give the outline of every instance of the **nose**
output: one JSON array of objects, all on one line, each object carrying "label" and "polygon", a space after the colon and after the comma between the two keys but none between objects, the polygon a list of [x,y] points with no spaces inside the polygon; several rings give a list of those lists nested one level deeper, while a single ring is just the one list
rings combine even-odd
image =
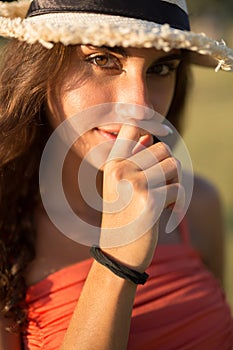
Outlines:
[{"label": "nose", "polygon": [[120,102],[117,107],[117,111],[119,116],[125,120],[125,118],[131,118],[139,120],[151,119],[153,116],[154,107],[151,98],[152,97],[148,88],[147,84],[146,73],[145,75],[141,66],[132,64],[124,73],[120,78],[115,88],[115,101]]},{"label": "nose", "polygon": [[147,83],[146,77],[140,69],[133,69],[128,70],[120,80],[117,90],[117,102],[120,102],[135,105],[139,105],[147,108],[154,109]]}]

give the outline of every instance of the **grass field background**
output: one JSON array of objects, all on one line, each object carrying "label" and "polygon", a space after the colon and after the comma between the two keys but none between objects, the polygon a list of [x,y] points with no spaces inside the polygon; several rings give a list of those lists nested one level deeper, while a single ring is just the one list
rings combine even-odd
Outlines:
[{"label": "grass field background", "polygon": [[226,225],[226,243],[225,265],[226,269],[225,282],[225,287],[227,296],[233,311],[233,74],[222,72],[215,73],[213,69],[193,68],[194,84],[187,108],[186,115],[185,130],[183,136],[190,153],[193,164],[194,170],[210,179],[217,187],[222,198]]}]

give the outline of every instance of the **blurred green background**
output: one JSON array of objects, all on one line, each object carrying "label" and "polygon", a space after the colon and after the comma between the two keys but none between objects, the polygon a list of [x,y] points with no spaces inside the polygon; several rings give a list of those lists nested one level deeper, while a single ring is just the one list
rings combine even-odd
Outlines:
[{"label": "blurred green background", "polygon": [[[226,227],[225,282],[225,288],[228,300],[233,310],[233,198],[233,73],[220,72],[215,73],[213,69],[209,69],[194,67],[193,72],[194,83],[187,107],[186,112],[185,121],[184,139],[191,155],[194,170],[210,179],[218,189],[222,198]],[[233,1],[204,0],[205,2],[197,0],[187,1],[191,18],[192,27],[195,31],[204,32],[208,35],[219,40],[224,39],[229,46],[233,48]]]}]

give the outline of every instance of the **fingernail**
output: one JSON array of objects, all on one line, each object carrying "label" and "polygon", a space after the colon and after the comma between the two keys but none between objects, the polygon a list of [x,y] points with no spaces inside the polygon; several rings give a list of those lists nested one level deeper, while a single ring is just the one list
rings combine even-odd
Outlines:
[{"label": "fingernail", "polygon": [[163,125],[165,129],[166,129],[169,134],[173,134],[173,130],[167,125],[163,124],[165,125]]}]

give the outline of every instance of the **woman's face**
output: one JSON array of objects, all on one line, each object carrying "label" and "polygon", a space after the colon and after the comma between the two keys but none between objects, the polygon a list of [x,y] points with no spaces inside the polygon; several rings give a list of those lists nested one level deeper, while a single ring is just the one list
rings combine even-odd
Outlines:
[{"label": "woman's face", "polygon": [[[54,129],[62,122],[76,115],[86,109],[96,105],[119,102],[125,104],[133,104],[151,108],[164,116],[166,116],[173,98],[176,79],[176,71],[180,62],[181,54],[179,50],[174,50],[168,53],[154,49],[116,48],[97,47],[81,45],[76,47],[72,54],[69,66],[61,84],[57,85],[56,89],[48,87],[48,118]],[[75,146],[75,152],[82,159],[91,148],[109,140],[114,140],[122,125],[116,124],[101,125],[100,119],[100,125],[90,129],[81,136]],[[152,137],[149,133],[141,130],[142,142],[145,146],[152,144]]]}]

